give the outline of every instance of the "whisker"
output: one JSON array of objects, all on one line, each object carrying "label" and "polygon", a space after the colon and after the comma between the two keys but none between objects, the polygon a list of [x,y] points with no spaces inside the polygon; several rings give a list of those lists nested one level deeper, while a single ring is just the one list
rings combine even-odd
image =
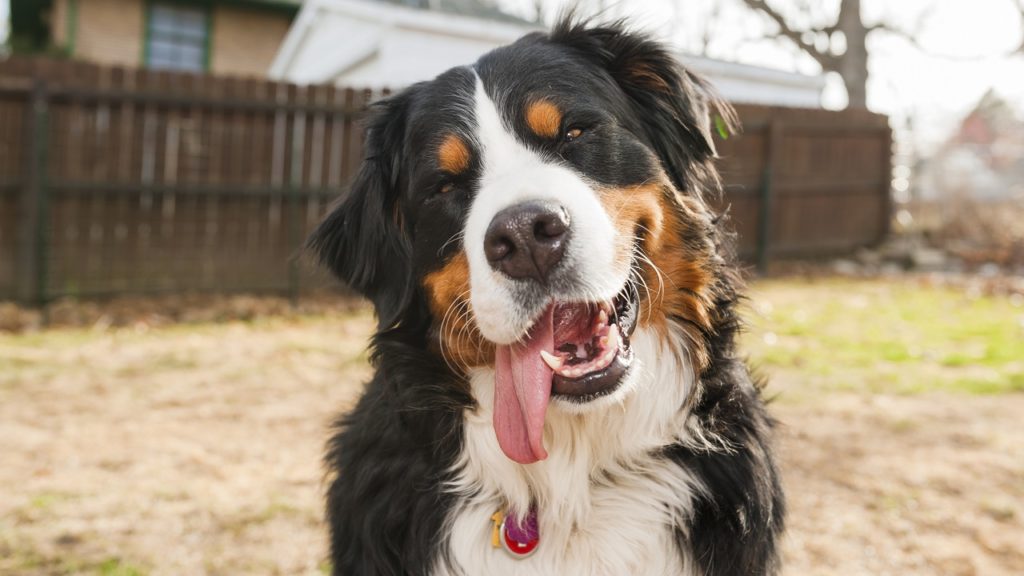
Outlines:
[{"label": "whisker", "polygon": [[465,297],[470,293],[468,289],[457,295],[449,305],[442,319],[439,329],[439,346],[443,359],[448,367],[454,371],[458,372],[461,368],[453,354],[449,354],[450,350],[446,350],[447,346],[448,336],[457,336],[450,332],[453,322],[457,322],[461,319],[463,312],[460,310],[468,306],[468,302]]},{"label": "whisker", "polygon": [[445,250],[451,243],[456,242],[460,242],[463,238],[464,234],[464,230],[460,230],[455,234],[448,239],[440,248],[437,253],[439,257],[443,254]]},{"label": "whisker", "polygon": [[[634,262],[632,266],[633,273],[630,277],[635,276],[637,280],[643,287],[646,293],[649,304],[648,309],[648,322],[653,314],[653,308],[655,304],[654,297],[646,279],[645,279],[642,268],[638,262]],[[646,262],[652,266],[659,278],[658,302],[659,306],[663,301],[663,293],[661,289],[663,285],[660,279],[661,275],[656,266],[640,251],[639,257],[642,261]],[[632,284],[636,288],[636,281]]]}]

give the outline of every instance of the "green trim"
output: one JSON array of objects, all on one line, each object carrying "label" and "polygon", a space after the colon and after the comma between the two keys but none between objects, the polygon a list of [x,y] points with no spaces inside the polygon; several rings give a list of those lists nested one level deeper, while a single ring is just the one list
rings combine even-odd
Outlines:
[{"label": "green trim", "polygon": [[73,57],[75,52],[77,38],[78,22],[78,0],[64,0],[67,2],[66,9],[65,25],[66,45],[65,49],[68,57]]}]

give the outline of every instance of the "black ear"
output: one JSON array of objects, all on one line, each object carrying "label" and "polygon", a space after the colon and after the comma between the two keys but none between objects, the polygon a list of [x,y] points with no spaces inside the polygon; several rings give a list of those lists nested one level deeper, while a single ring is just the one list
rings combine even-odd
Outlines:
[{"label": "black ear", "polygon": [[713,135],[716,130],[733,130],[737,123],[735,113],[731,106],[717,95],[707,82],[686,70],[665,45],[639,33],[629,32],[622,22],[604,26],[593,26],[569,17],[556,26],[551,33],[552,41],[570,46],[605,68],[636,108],[646,136],[660,158],[669,176],[680,190],[690,189],[699,192],[704,186],[695,186],[691,179],[706,177],[702,168],[705,162],[716,155]]},{"label": "black ear", "polygon": [[381,329],[394,326],[410,303],[414,289],[411,268],[411,241],[404,228],[399,201],[406,118],[411,90],[373,105],[368,121],[364,149],[364,159],[348,191],[330,209],[328,214],[307,240],[307,248],[340,279],[374,303]]}]

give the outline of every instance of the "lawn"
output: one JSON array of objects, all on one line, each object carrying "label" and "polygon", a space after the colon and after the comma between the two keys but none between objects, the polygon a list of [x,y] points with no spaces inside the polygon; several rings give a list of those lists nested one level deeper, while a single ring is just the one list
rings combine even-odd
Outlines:
[{"label": "lawn", "polygon": [[946,288],[925,288],[909,283],[832,280],[798,283],[774,280],[756,284],[751,294],[747,318],[750,329],[744,344],[754,363],[787,382],[799,383],[797,394],[843,391],[904,394],[937,391],[977,394],[1024,392],[1024,299],[1018,295],[1001,298],[982,297],[969,291]]},{"label": "lawn", "polygon": [[[367,311],[264,317],[242,322],[52,330],[22,335],[0,334],[0,434],[4,464],[0,473],[0,575],[84,574],[131,576],[167,574],[321,574],[326,570],[319,456],[331,415],[351,404],[368,372],[363,346],[374,321]],[[788,575],[1024,575],[1024,302],[1010,297],[978,297],[967,292],[876,281],[822,280],[770,280],[752,285],[744,349],[769,381],[790,505],[789,530],[784,546]]]}]

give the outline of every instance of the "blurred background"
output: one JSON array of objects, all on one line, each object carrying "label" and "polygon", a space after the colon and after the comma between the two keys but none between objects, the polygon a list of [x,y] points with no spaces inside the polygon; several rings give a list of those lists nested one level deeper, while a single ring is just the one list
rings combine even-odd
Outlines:
[{"label": "blurred background", "polygon": [[593,0],[0,0],[0,473],[0,574],[327,574],[319,460],[330,418],[353,402],[369,372],[364,351],[373,313],[302,258],[301,241],[345,187],[362,157],[360,116],[368,103],[553,23],[566,8],[605,20],[622,18],[670,43],[684,64],[705,76],[737,108],[744,129],[717,135],[726,192],[718,208],[729,211],[750,282],[743,350],[769,379],[791,508],[785,545],[786,574],[1024,575],[1024,211],[1024,0]]}]

